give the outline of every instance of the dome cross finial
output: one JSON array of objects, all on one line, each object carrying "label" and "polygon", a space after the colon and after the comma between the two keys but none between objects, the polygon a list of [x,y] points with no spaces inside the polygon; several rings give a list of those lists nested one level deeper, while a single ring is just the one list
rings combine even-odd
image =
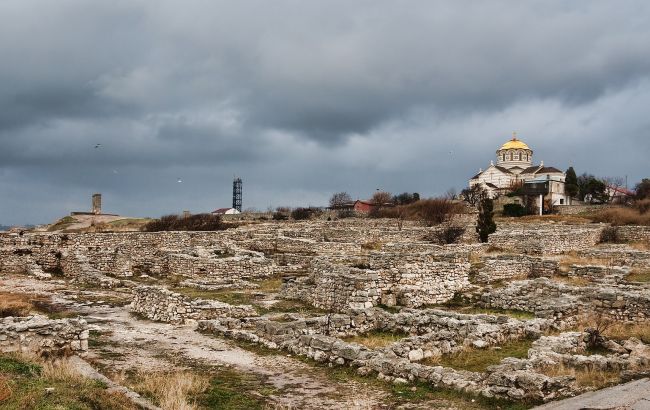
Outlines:
[{"label": "dome cross finial", "polygon": [[512,134],[513,136],[512,140],[515,141],[517,140],[517,132],[515,131],[514,130]]}]

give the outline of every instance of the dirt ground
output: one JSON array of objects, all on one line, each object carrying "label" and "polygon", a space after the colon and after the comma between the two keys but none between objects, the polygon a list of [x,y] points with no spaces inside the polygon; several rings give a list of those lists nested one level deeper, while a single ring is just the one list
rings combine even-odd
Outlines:
[{"label": "dirt ground", "polygon": [[377,389],[370,379],[367,383],[354,378],[335,380],[327,374],[329,369],[308,364],[280,351],[276,354],[261,353],[235,346],[233,342],[196,332],[190,325],[180,326],[143,320],[129,313],[127,302],[129,295],[127,289],[111,290],[77,288],[63,280],[49,281],[39,281],[31,277],[15,275],[10,277],[4,276],[0,282],[0,291],[7,291],[46,295],[57,305],[85,317],[91,328],[91,336],[88,360],[102,373],[117,382],[124,382],[128,374],[185,369],[210,368],[218,372],[224,369],[255,377],[260,391],[266,392],[265,400],[271,408],[310,409],[377,409],[400,408],[459,408],[450,402],[422,403],[404,406],[396,404],[386,389]]}]

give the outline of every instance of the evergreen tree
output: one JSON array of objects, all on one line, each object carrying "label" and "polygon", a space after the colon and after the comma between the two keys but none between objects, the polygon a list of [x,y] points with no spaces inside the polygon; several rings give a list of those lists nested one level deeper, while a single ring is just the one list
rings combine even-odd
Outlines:
[{"label": "evergreen tree", "polygon": [[480,241],[484,243],[488,242],[488,235],[496,231],[496,224],[493,219],[493,200],[487,197],[481,200],[478,207],[479,212],[477,222],[476,230],[479,235]]},{"label": "evergreen tree", "polygon": [[573,198],[577,196],[579,192],[578,181],[577,176],[573,167],[569,167],[566,172],[565,186],[565,190],[566,194]]}]

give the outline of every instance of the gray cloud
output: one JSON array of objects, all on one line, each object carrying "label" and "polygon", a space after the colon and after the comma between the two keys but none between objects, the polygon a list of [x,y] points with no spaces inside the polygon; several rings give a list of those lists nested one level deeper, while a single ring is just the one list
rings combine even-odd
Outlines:
[{"label": "gray cloud", "polygon": [[186,209],[200,211],[228,204],[232,174],[244,177],[246,206],[322,204],[333,191],[346,190],[362,198],[378,188],[434,195],[454,186],[460,189],[479,166],[484,168],[513,129],[534,148],[536,160],[603,175],[628,175],[631,182],[646,176],[650,125],[644,109],[650,103],[649,6],[645,1],[538,1],[521,2],[425,1],[401,2],[360,0],[356,1],[301,2],[296,0],[227,2],[118,1],[109,3],[63,0],[57,2],[8,0],[0,3],[0,183],[0,223],[46,222],[86,203],[91,192],[102,191],[110,211],[149,216]]}]

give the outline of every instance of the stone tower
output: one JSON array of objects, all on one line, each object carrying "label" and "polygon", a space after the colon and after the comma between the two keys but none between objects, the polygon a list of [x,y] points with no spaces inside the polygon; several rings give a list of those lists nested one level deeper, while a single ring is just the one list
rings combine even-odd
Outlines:
[{"label": "stone tower", "polygon": [[101,194],[99,193],[95,193],[92,197],[92,213],[96,215],[102,214],[101,209]]}]

